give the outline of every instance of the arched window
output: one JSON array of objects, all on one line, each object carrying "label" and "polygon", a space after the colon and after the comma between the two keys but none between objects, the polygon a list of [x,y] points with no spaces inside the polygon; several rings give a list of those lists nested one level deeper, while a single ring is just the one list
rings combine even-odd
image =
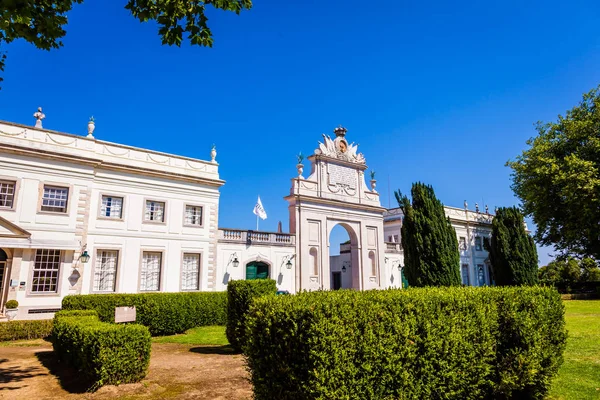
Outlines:
[{"label": "arched window", "polygon": [[5,251],[1,249],[0,250],[0,262],[5,261],[7,261],[8,257]]},{"label": "arched window", "polygon": [[371,276],[377,276],[377,265],[376,261],[375,252],[374,251],[370,251],[369,253],[369,257],[371,265]]},{"label": "arched window", "polygon": [[318,251],[316,247],[312,247],[309,252],[310,258],[310,265],[312,266],[313,270],[312,274],[316,276],[320,275],[319,274],[319,268]]},{"label": "arched window", "polygon": [[263,262],[257,261],[247,263],[246,268],[246,280],[263,279],[269,279],[269,265]]}]

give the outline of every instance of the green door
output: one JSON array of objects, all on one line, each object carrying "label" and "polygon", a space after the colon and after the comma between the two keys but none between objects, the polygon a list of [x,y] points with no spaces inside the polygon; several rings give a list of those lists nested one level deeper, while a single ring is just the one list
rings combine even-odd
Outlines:
[{"label": "green door", "polygon": [[269,279],[269,265],[263,262],[255,262],[251,262],[246,265],[246,280],[263,279]]}]

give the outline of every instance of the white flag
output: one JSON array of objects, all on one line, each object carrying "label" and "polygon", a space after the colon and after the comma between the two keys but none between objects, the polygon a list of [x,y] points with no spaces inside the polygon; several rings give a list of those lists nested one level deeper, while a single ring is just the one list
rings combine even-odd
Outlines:
[{"label": "white flag", "polygon": [[265,210],[263,206],[261,201],[260,196],[259,196],[256,204],[254,208],[253,213],[259,217],[264,220],[267,218],[267,215]]}]

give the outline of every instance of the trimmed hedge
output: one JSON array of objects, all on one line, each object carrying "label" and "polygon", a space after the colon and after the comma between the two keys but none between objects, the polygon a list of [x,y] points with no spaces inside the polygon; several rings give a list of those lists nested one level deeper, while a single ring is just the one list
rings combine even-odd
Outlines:
[{"label": "trimmed hedge", "polygon": [[152,336],[170,335],[184,332],[193,327],[213,325],[225,325],[227,309],[226,305],[227,297],[226,292],[194,292],[190,293],[159,293],[72,295],[65,297],[62,302],[62,310],[96,310],[102,322],[114,322],[115,307],[122,306],[136,306],[136,322],[148,327]]},{"label": "trimmed hedge", "polygon": [[61,311],[55,314],[54,327],[52,336],[54,351],[60,358],[79,370],[94,390],[104,385],[138,382],[146,376],[150,360],[151,344],[151,338],[149,330],[145,327],[137,324],[113,324],[101,322],[96,312],[92,310],[83,311]]},{"label": "trimmed hedge", "polygon": [[277,290],[276,282],[271,279],[258,279],[256,280],[234,280],[229,282],[227,290],[227,316],[226,335],[229,342],[234,349],[241,351],[245,342],[245,323],[249,308],[253,300],[258,297],[271,294],[276,294]]},{"label": "trimmed hedge", "polygon": [[549,288],[531,287],[471,288],[429,288],[359,292],[351,291],[306,292],[293,296],[275,296],[256,299],[252,304],[246,324],[248,336],[244,351],[251,374],[255,399],[542,399],[561,364],[566,338],[563,304],[557,291]]},{"label": "trimmed hedge", "polygon": [[47,319],[45,320],[20,320],[4,322],[0,322],[0,341],[25,340],[44,338],[49,337],[52,331],[53,324],[51,319]]}]

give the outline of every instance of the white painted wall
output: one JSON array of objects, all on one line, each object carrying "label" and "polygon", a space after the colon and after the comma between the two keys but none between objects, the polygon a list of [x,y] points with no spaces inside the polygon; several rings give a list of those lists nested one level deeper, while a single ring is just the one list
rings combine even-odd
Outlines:
[{"label": "white painted wall", "polygon": [[[295,253],[295,246],[261,245],[248,245],[244,243],[219,243],[218,247],[216,268],[217,274],[217,282],[216,291],[226,290],[227,284],[230,280],[244,280],[246,277],[246,264],[255,261],[262,261],[270,265],[269,272],[270,278],[275,280],[277,284],[278,290],[286,290],[292,293],[296,292],[295,282],[294,278],[296,269],[296,258],[291,259],[292,268],[288,270],[285,264]],[[235,254],[239,262],[239,266],[234,268],[232,262]]]}]

